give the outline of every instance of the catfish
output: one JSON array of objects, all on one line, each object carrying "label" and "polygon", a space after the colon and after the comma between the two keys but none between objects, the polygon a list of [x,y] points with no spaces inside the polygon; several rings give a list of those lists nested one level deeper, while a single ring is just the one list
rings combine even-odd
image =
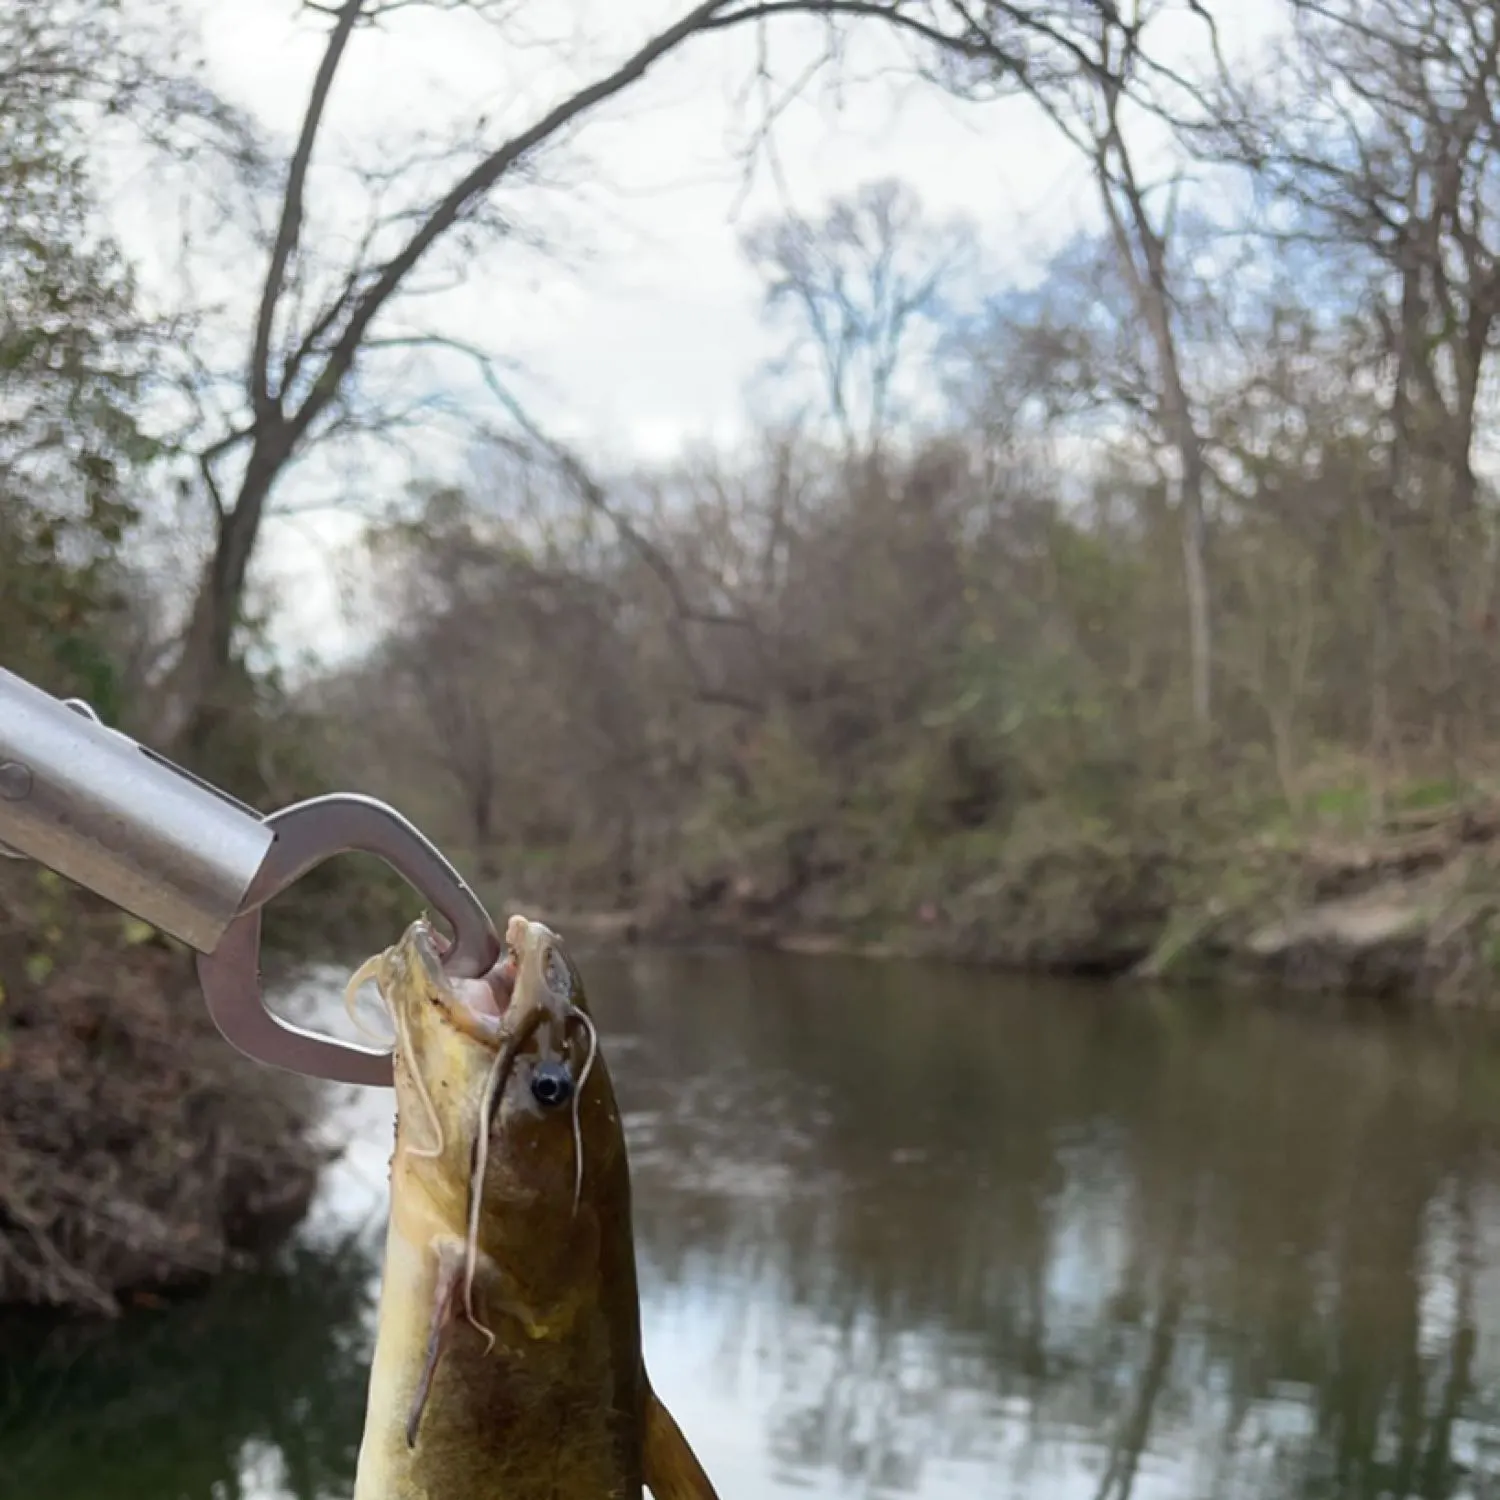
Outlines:
[{"label": "catfish", "polygon": [[482,979],[450,979],[441,966],[446,941],[424,918],[354,975],[348,997],[373,977],[393,1023],[397,1120],[378,1323],[353,1500],[639,1500],[644,1485],[657,1500],[717,1500],[716,1492],[677,1424],[652,1390],[643,1357],[627,1153],[619,1110],[583,985],[556,932],[518,915],[507,926],[501,958]]}]

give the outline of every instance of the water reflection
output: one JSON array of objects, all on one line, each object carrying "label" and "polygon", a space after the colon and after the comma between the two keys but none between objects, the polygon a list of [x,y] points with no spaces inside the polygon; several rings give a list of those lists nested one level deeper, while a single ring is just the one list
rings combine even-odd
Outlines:
[{"label": "water reflection", "polygon": [[[587,960],[632,1144],[648,1358],[656,1381],[726,1496],[1083,1497],[1482,1497],[1500,1490],[1500,1182],[1490,1136],[1500,1097],[1500,1055],[1478,1028],[1346,1023],[1205,998],[1130,996],[915,967],[777,958],[649,955]],[[199,1308],[41,1347],[6,1342],[0,1391],[0,1491],[6,1494],[322,1500],[348,1493],[363,1385],[390,1126],[388,1095],[344,1093],[329,1128],[355,1133],[355,1148],[327,1184],[294,1275],[227,1284]]]},{"label": "water reflection", "polygon": [[0,1377],[0,1495],[55,1500],[332,1500],[349,1494],[363,1413],[371,1262],[357,1246],[340,1255],[298,1250],[274,1273],[232,1277],[199,1301],[169,1311],[134,1311],[113,1327],[81,1325],[45,1330],[24,1322],[4,1324]]},{"label": "water reflection", "polygon": [[1496,1098],[1493,1050],[1476,1038],[1394,1025],[1360,1028],[1226,1003],[1054,991],[884,965],[646,960],[610,980],[622,1026],[654,1043],[622,1069],[621,1096],[635,1114],[639,1228],[651,1301],[684,1297],[719,1326],[721,1423],[753,1389],[763,1422],[761,1482],[812,1483],[825,1493],[1163,1495],[1450,1495],[1486,1493],[1494,1470],[1499,1219],[1488,1127]]}]

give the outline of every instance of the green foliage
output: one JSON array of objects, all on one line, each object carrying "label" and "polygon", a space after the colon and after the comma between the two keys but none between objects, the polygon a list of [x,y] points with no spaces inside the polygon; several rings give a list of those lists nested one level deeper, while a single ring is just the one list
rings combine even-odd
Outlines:
[{"label": "green foliage", "polygon": [[[1369,826],[1373,813],[1374,802],[1368,778],[1356,783],[1345,783],[1322,788],[1308,798],[1308,813],[1310,821],[1353,832]],[[1457,804],[1465,789],[1460,782],[1450,777],[1437,777],[1398,783],[1384,790],[1384,803],[1389,816],[1452,808]]]},{"label": "green foliage", "polygon": [[86,696],[110,719],[124,711],[112,641],[128,588],[120,559],[138,515],[138,481],[161,451],[139,418],[154,337],[137,313],[131,276],[117,247],[100,227],[90,179],[88,114],[118,60],[109,42],[118,7],[78,7],[64,0],[40,0],[35,6],[7,7],[0,22],[0,228],[0,545],[0,643],[7,664],[53,689]]}]

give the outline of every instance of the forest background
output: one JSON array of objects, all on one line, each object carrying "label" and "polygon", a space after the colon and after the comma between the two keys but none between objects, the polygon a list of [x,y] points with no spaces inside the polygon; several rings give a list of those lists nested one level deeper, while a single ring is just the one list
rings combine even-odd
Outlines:
[{"label": "forest background", "polygon": [[[524,0],[349,0],[300,8],[272,110],[257,110],[211,62],[205,13],[118,0],[33,0],[0,16],[0,661],[268,810],[329,788],[373,791],[421,823],[501,911],[521,906],[598,935],[914,951],[1027,967],[1173,979],[1250,973],[1321,991],[1485,1004],[1500,966],[1500,729],[1494,353],[1500,297],[1500,21],[1480,0],[1294,0],[1259,6],[1095,0],[716,0],[654,17],[628,5],[567,31]],[[0,1296],[110,1308],[117,1287],[210,1272],[295,1218],[316,1170],[306,1097],[247,1078],[185,999],[185,955],[24,863],[0,869]],[[665,314],[645,303],[592,346],[576,300],[612,284],[608,245],[641,182],[670,171],[685,79],[732,101],[714,222],[692,228],[702,282],[662,250],[692,322],[659,354]],[[994,162],[934,208],[922,172],[849,174],[811,206],[792,208],[782,136],[883,90],[916,111],[943,105]],[[750,349],[737,413],[621,454],[585,397],[658,378],[724,380],[725,347]],[[273,927],[285,954],[392,930],[410,914],[405,894],[356,862],[312,879]],[[504,68],[454,75],[449,112],[354,124],[399,85],[390,69],[441,45]],[[1007,164],[1044,140],[1070,197],[1014,222],[997,203]],[[589,130],[636,118],[634,177],[590,175]],[[536,352],[567,333],[562,379],[537,374]],[[712,280],[733,257],[746,274],[733,292]],[[656,251],[626,234],[643,275]]]}]

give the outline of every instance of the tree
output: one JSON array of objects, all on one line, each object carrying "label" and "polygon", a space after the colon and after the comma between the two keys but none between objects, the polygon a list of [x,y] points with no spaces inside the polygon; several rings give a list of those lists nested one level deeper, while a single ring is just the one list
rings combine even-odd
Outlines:
[{"label": "tree", "polygon": [[[307,7],[327,21],[327,35],[291,153],[285,165],[275,226],[263,248],[266,260],[240,400],[198,450],[200,475],[212,501],[215,535],[173,676],[168,721],[171,739],[202,744],[215,718],[214,692],[230,659],[249,568],[273,490],[300,453],[354,419],[356,369],[421,344],[442,344],[435,332],[403,331],[395,317],[420,268],[431,266],[445,245],[457,252],[447,270],[461,276],[466,254],[505,235],[509,226],[493,205],[494,195],[601,105],[637,83],[658,62],[695,35],[755,19],[759,9],[725,0],[704,0],[687,8],[614,67],[572,91],[526,126],[502,139],[457,145],[435,164],[426,151],[383,171],[384,195],[405,200],[393,211],[372,210],[371,222],[337,263],[331,246],[310,244],[306,234],[330,96],[357,49],[356,34],[397,11],[413,9],[408,0],[340,0],[336,5]],[[393,414],[377,408],[362,419],[378,430]]]},{"label": "tree", "polygon": [[[827,61],[837,58],[840,25],[880,26],[918,47],[941,46],[963,57],[976,55],[967,8],[956,0],[697,0],[617,64],[579,86],[524,127],[499,140],[481,120],[476,135],[435,161],[430,150],[389,165],[378,175],[385,197],[402,200],[398,211],[372,211],[371,222],[336,263],[334,246],[310,242],[307,227],[329,100],[354,51],[357,32],[398,11],[473,7],[501,26],[517,23],[518,13],[475,0],[341,0],[306,7],[328,23],[323,53],[311,84],[296,141],[284,166],[274,228],[262,248],[266,265],[239,400],[198,447],[198,465],[213,506],[214,540],[196,595],[172,682],[166,724],[174,741],[201,741],[214,717],[214,692],[232,653],[249,567],[272,494],[292,462],[332,431],[356,421],[375,432],[392,422],[391,410],[358,408],[358,385],[381,359],[422,346],[493,357],[439,338],[435,330],[399,326],[398,312],[409,305],[419,271],[432,269],[444,247],[454,251],[448,269],[461,277],[477,252],[516,227],[495,205],[496,190],[515,181],[601,107],[637,85],[656,64],[698,36],[800,16],[821,20],[829,34]],[[1006,18],[983,41],[990,88],[1010,88],[1027,65],[1032,40],[1053,35],[1048,4],[1005,6]],[[325,259],[318,275],[310,271],[320,252]]]},{"label": "tree", "polygon": [[[1208,475],[1204,460],[1201,421],[1185,370],[1174,280],[1173,243],[1176,192],[1153,183],[1143,170],[1129,117],[1182,120],[1202,109],[1199,89],[1154,57],[1147,43],[1147,31],[1173,12],[1185,9],[1203,20],[1214,40],[1212,22],[1199,0],[1134,0],[1128,5],[1082,0],[1049,13],[1050,25],[1037,33],[1021,84],[1090,164],[1113,248],[1153,354],[1153,417],[1174,458],[1191,658],[1191,695],[1197,728],[1205,736],[1211,728],[1213,662],[1206,516]],[[949,86],[972,93],[977,80],[992,87],[1002,66],[1011,66],[1003,40],[1012,24],[1013,7],[993,0],[973,8],[973,24],[962,46],[941,59]]]},{"label": "tree", "polygon": [[[1439,740],[1456,755],[1460,731],[1459,687],[1465,655],[1487,679],[1494,669],[1484,642],[1463,631],[1467,559],[1487,552],[1473,456],[1485,377],[1500,321],[1500,144],[1500,30],[1493,6],[1481,0],[1444,0],[1417,13],[1394,0],[1294,1],[1294,40],[1268,86],[1226,99],[1219,147],[1255,173],[1274,208],[1273,231],[1349,266],[1364,294],[1363,315],[1377,332],[1364,377],[1384,394],[1384,478],[1367,499],[1378,542],[1370,625],[1370,743],[1377,763],[1389,763],[1397,748],[1394,699],[1405,600],[1426,590],[1412,587],[1410,567],[1424,551],[1422,572],[1436,592],[1436,647],[1431,680],[1430,710]],[[1495,569],[1474,590],[1481,615],[1494,595]]]},{"label": "tree", "polygon": [[0,11],[0,279],[0,628],[7,664],[61,690],[87,694],[107,716],[118,715],[117,654],[109,638],[124,601],[119,546],[137,519],[137,479],[162,448],[140,419],[142,396],[163,329],[149,325],[137,308],[133,278],[117,243],[102,230],[88,155],[90,128],[101,110],[153,112],[161,100],[146,97],[158,79],[135,58],[119,8],[55,0]]},{"label": "tree", "polygon": [[831,417],[847,449],[874,451],[891,422],[906,414],[912,395],[900,385],[904,368],[932,355],[934,343],[950,315],[949,289],[971,266],[974,249],[973,225],[959,216],[937,224],[926,219],[918,194],[898,181],[884,178],[839,197],[814,221],[793,213],[761,222],[743,237],[744,253],[763,278],[766,311],[792,325],[791,346],[776,371],[809,358],[815,365]]}]

